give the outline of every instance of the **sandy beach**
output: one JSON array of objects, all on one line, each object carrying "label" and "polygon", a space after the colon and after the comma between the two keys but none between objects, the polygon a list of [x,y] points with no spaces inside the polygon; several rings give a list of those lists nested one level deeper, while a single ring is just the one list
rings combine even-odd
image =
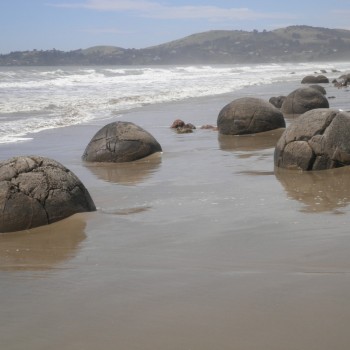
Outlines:
[{"label": "sandy beach", "polygon": [[[87,187],[98,209],[92,213],[77,214],[58,223],[24,232],[0,235],[0,303],[1,307],[0,328],[1,349],[8,350],[86,350],[107,349],[130,350],[347,350],[350,343],[350,305],[348,301],[350,290],[350,236],[349,232],[350,198],[350,168],[310,173],[275,171],[273,163],[274,147],[283,130],[241,137],[220,137],[216,131],[196,129],[192,134],[177,134],[168,127],[178,118],[196,125],[215,124],[220,109],[236,98],[247,96],[268,99],[272,96],[285,95],[299,87],[299,83],[283,83],[274,85],[254,86],[228,94],[146,106],[126,112],[121,116],[38,133],[29,141],[0,145],[1,160],[18,155],[40,155],[55,159],[74,172]],[[84,148],[98,129],[112,120],[124,120],[136,123],[151,133],[162,145],[163,153],[129,164],[105,165],[88,165],[80,161]],[[331,108],[350,110],[350,91],[327,84],[326,88]]]}]

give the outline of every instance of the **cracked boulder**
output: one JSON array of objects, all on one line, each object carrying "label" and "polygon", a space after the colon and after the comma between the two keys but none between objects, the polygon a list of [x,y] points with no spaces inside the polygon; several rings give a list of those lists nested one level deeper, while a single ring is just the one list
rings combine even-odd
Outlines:
[{"label": "cracked boulder", "polygon": [[95,134],[87,146],[82,157],[83,160],[89,162],[114,162],[116,163],[134,161],[148,156],[154,153],[162,151],[162,148],[155,138],[148,132],[133,123],[129,122],[118,121],[106,125]]},{"label": "cracked boulder", "polygon": [[226,105],[220,112],[217,120],[217,124],[220,134],[229,135],[238,135],[258,133],[285,127],[285,121],[282,113],[270,103],[261,99],[249,97],[246,97],[237,99]]},{"label": "cracked boulder", "polygon": [[282,105],[281,110],[282,114],[288,115],[297,116],[306,112],[310,110],[321,108],[329,108],[329,103],[327,99],[322,92],[313,87],[303,87],[295,90],[287,96]]},{"label": "cracked boulder", "polygon": [[59,163],[51,159],[35,156],[24,156],[13,158],[0,162],[0,232],[10,232],[28,229],[52,223],[68,217],[76,213],[83,212],[87,212],[96,210],[95,206],[87,190],[78,178],[69,170]]},{"label": "cracked boulder", "polygon": [[350,165],[350,113],[342,111],[329,109],[316,109],[307,112],[300,116],[291,124],[286,129],[279,140],[275,148],[274,159],[275,167],[304,170],[322,170],[340,167]]}]

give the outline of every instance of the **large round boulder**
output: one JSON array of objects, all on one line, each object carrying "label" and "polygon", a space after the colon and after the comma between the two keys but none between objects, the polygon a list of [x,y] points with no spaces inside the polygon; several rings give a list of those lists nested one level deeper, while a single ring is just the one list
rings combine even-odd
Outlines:
[{"label": "large round boulder", "polygon": [[270,103],[261,99],[249,97],[245,97],[243,98],[237,99],[226,105],[220,112],[217,119],[217,124],[219,132],[226,135],[238,135],[259,133],[262,132],[285,127],[285,121],[282,113]]},{"label": "large round boulder", "polygon": [[157,152],[161,152],[162,150],[161,146],[153,136],[142,128],[130,122],[117,121],[109,124],[100,129],[91,140],[87,146],[82,157],[83,160],[89,162],[127,162],[137,160],[145,157]]},{"label": "large round boulder", "polygon": [[284,101],[281,108],[281,112],[286,115],[299,115],[304,113],[310,110],[320,108],[329,108],[329,103],[326,97],[321,92],[314,88],[308,87],[303,87],[295,90],[288,95]]},{"label": "large round boulder", "polygon": [[325,76],[323,75],[313,76],[315,75],[308,75],[303,78],[301,82],[303,84],[314,84],[325,83],[329,83],[329,79]]},{"label": "large round boulder", "polygon": [[337,110],[327,109],[315,109],[300,116],[292,123],[286,129],[279,140],[275,148],[274,159],[275,166],[283,168],[287,168],[305,170],[322,170],[340,167],[346,165],[350,165],[350,113]]},{"label": "large round boulder", "polygon": [[61,164],[51,159],[35,156],[24,156],[13,158],[0,162],[0,232],[7,232],[18,231],[52,223],[80,212],[87,212],[96,210],[95,206],[87,190],[78,178],[70,171]]}]

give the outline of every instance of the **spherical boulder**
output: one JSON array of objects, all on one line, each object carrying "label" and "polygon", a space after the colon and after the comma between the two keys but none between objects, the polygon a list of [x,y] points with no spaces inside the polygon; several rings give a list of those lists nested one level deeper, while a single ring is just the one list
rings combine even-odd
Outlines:
[{"label": "spherical boulder", "polygon": [[162,150],[161,146],[153,136],[142,128],[130,122],[118,121],[109,124],[100,129],[91,140],[87,146],[82,157],[83,160],[89,162],[115,162],[115,163],[132,161],[146,157],[154,153],[163,151]]},{"label": "spherical boulder", "polygon": [[329,83],[329,79],[325,76],[323,75],[313,76],[315,75],[308,75],[303,78],[301,82],[303,84],[314,84],[325,83]]},{"label": "spherical boulder", "polygon": [[350,165],[350,113],[337,110],[327,109],[316,109],[307,112],[298,117],[295,121],[288,126],[277,143],[275,148],[274,159],[275,166],[283,168],[306,170],[322,170],[340,167],[346,165]]},{"label": "spherical boulder", "polygon": [[220,112],[217,119],[217,124],[219,133],[227,135],[238,135],[259,133],[262,132],[285,127],[285,121],[282,113],[270,103],[261,99],[249,97],[245,97],[243,98],[237,99],[226,105]]},{"label": "spherical boulder", "polygon": [[21,156],[0,162],[0,232],[10,232],[23,230],[52,223],[68,217],[76,213],[83,212],[87,212],[96,210],[95,206],[87,190],[78,178],[69,170],[59,163],[51,159],[37,156]]},{"label": "spherical boulder", "polygon": [[281,112],[286,115],[299,115],[304,113],[310,110],[320,108],[329,108],[329,103],[326,97],[321,92],[314,88],[308,87],[303,87],[295,90],[288,95],[284,101],[281,108]]}]

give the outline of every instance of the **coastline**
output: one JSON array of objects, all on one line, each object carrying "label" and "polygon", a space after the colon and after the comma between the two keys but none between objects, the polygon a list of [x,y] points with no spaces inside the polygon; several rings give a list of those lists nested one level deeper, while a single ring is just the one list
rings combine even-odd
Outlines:
[{"label": "coastline", "polygon": [[[2,311],[6,317],[0,318],[0,335],[5,349],[89,349],[116,347],[120,350],[175,349],[247,349],[277,350],[347,348],[350,338],[347,327],[350,320],[350,308],[346,302],[350,288],[348,253],[350,246],[348,231],[350,173],[348,169],[326,171],[313,177],[306,175],[275,174],[273,164],[274,145],[281,131],[260,135],[238,137],[233,141],[220,138],[215,131],[198,129],[192,134],[178,135],[169,128],[173,120],[179,118],[196,125],[215,124],[219,110],[233,99],[249,95],[266,99],[293,91],[301,83],[293,82],[251,87],[229,94],[147,106],[129,111],[117,119],[135,122],[151,133],[163,147],[163,154],[136,163],[110,167],[87,166],[80,159],[85,147],[95,132],[113,119],[49,130],[34,134],[31,141],[0,145],[2,160],[16,155],[33,154],[50,157],[60,162],[75,173],[88,189],[98,209],[95,213],[79,214],[55,224],[14,235],[0,235],[1,259],[0,267]],[[349,91],[336,89],[330,84],[326,87],[332,108],[350,109]],[[52,240],[40,245],[46,232],[52,234]]]}]

